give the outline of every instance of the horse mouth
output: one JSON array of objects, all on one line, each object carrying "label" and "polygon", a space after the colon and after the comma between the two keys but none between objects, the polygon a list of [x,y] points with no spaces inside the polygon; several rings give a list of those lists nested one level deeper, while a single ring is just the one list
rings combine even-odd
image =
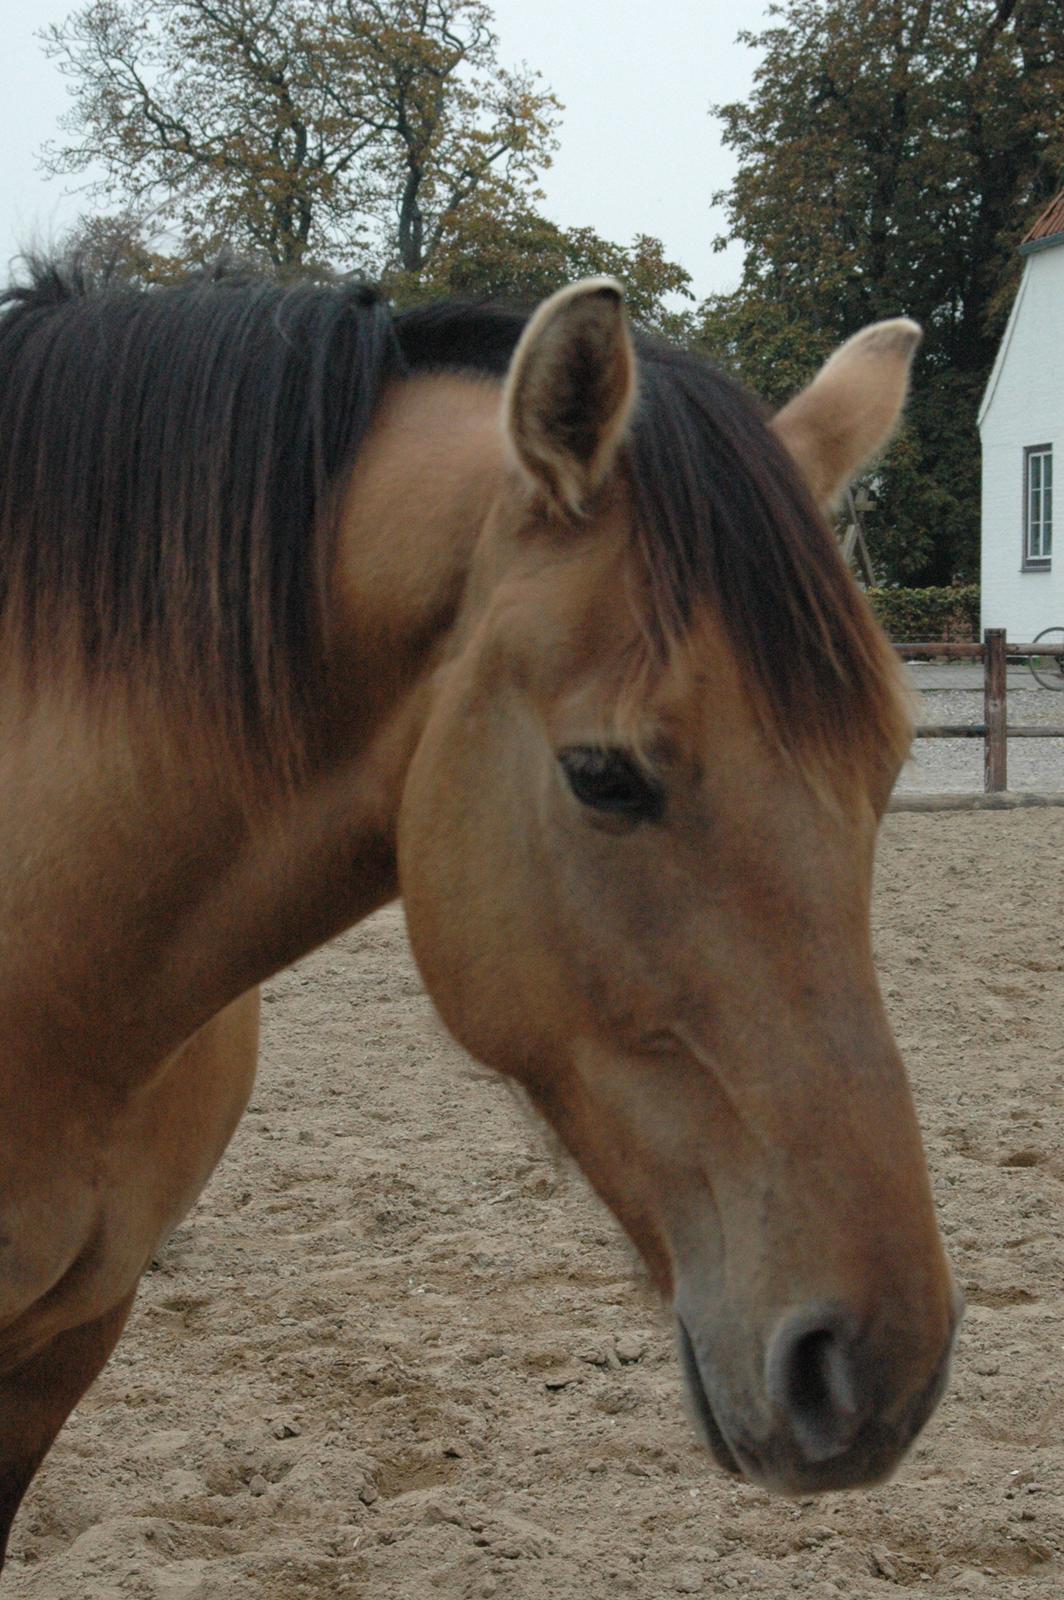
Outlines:
[{"label": "horse mouth", "polygon": [[680,1357],[691,1407],[698,1430],[718,1465],[731,1476],[744,1477],[745,1473],[723,1433],[715,1415],[704,1384],[692,1340],[681,1318],[677,1318]]},{"label": "horse mouth", "polygon": [[853,1440],[850,1447],[821,1460],[810,1460],[795,1449],[794,1440],[767,1441],[756,1451],[743,1440],[732,1442],[726,1435],[711,1402],[692,1339],[681,1317],[677,1317],[679,1353],[691,1410],[698,1432],[718,1466],[730,1475],[786,1496],[873,1486],[889,1478],[900,1459],[933,1410],[945,1387],[949,1368],[949,1349],[927,1382],[896,1423],[869,1427]]}]

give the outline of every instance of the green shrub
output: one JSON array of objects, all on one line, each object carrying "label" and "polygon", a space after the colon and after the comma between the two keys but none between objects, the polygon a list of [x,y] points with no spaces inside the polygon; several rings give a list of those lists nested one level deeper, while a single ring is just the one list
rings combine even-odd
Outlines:
[{"label": "green shrub", "polygon": [[976,641],[979,635],[980,591],[978,585],[956,585],[947,587],[917,588],[872,588],[867,591],[867,596],[878,619],[890,638],[895,641]]}]

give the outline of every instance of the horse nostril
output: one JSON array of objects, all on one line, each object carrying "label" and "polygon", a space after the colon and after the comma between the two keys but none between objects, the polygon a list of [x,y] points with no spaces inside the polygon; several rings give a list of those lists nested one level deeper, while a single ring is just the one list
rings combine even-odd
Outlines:
[{"label": "horse nostril", "polygon": [[809,1462],[826,1461],[845,1452],[852,1443],[864,1419],[866,1407],[862,1404],[854,1358],[854,1340],[848,1317],[819,1309],[790,1313],[782,1319],[769,1345],[766,1362],[766,1389],[771,1402],[785,1415],[797,1443]]}]

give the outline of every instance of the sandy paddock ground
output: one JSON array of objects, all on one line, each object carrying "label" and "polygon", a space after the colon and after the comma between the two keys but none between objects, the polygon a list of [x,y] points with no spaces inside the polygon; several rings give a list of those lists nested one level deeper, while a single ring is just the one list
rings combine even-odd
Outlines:
[{"label": "sandy paddock ground", "polygon": [[433,1020],[407,955],[400,914],[389,910],[273,983],[266,1008],[263,1070],[252,1108],[207,1195],[150,1272],[120,1351],[62,1436],[20,1516],[3,1592],[14,1600],[318,1600],[349,1596],[589,1600],[693,1594],[874,1600],[906,1589],[934,1596],[1056,1597],[1064,1593],[1064,1107],[1064,957],[1060,864],[1064,811],[891,817],[882,844],[876,917],[883,986],[915,1083],[947,1239],[970,1303],[950,1395],[893,1484],[876,1492],[788,1504],[722,1478],[695,1445],[684,1415],[670,1329],[608,1217],[554,1156],[507,1089],[456,1051]]}]

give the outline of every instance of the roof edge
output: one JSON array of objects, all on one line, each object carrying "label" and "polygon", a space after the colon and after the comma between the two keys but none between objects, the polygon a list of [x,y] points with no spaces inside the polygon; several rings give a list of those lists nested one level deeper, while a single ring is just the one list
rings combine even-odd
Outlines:
[{"label": "roof edge", "polygon": [[1019,316],[1021,305],[1024,299],[1029,285],[1030,275],[1025,265],[1006,325],[977,414],[977,427],[981,435],[993,402],[994,397],[1013,337]]},{"label": "roof edge", "polygon": [[1060,245],[1064,244],[1064,230],[1041,238],[1031,239],[1022,243],[1018,248],[1018,252],[1022,257]]},{"label": "roof edge", "polygon": [[1022,240],[1020,246],[1021,251],[1026,247],[1055,242],[1064,231],[1064,190],[1060,190],[1049,202],[1040,213]]}]

